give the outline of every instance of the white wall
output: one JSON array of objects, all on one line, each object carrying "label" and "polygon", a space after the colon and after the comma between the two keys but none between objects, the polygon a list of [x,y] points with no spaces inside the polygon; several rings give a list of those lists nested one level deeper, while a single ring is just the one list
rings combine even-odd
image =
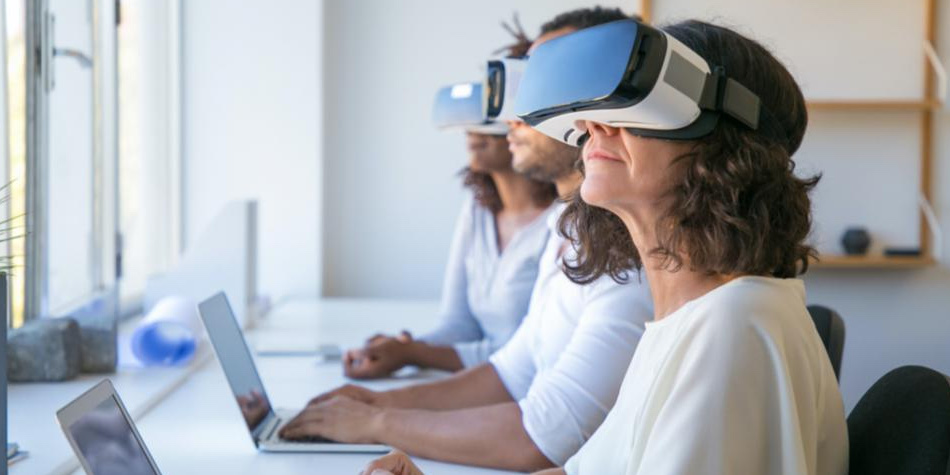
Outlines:
[{"label": "white wall", "polygon": [[[950,375],[950,240],[945,238],[940,265],[926,270],[906,271],[811,271],[806,279],[810,300],[836,308],[843,316],[847,331],[841,381],[846,406],[850,409],[877,378],[895,367],[908,364],[926,365]],[[950,237],[950,105],[945,105],[944,109],[938,112],[934,124],[935,150],[932,180],[934,203],[944,236]],[[944,64],[950,65],[950,4],[939,1],[936,20],[938,35],[936,46]],[[889,190],[871,188],[859,179],[843,192],[851,195],[842,200],[861,200],[864,195],[889,195]],[[904,170],[905,174],[914,174],[915,170]],[[861,171],[856,178],[866,174]]]},{"label": "white wall", "polygon": [[[434,298],[438,297],[451,233],[463,196],[457,173],[465,164],[464,136],[457,132],[438,132],[431,126],[430,111],[436,89],[446,84],[479,78],[480,68],[493,51],[513,41],[499,25],[517,11],[529,36],[535,36],[542,24],[561,12],[592,4],[583,0],[450,2],[426,0],[351,0],[326,2],[325,21],[325,158],[325,240],[324,293],[333,296],[361,296]],[[611,1],[603,4],[633,8],[636,2]]]},{"label": "white wall", "polygon": [[259,200],[259,290],[275,299],[296,295],[317,295],[319,287],[321,157],[320,148],[322,126],[321,101],[322,10],[319,2],[308,0],[262,0],[235,2],[226,0],[188,0],[182,2],[182,89],[184,221],[185,245],[193,243],[224,203],[234,199],[251,198]]}]

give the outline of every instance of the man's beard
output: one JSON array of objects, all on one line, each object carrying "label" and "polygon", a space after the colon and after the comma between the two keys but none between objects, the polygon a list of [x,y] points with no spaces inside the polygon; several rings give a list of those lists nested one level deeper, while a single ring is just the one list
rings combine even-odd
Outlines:
[{"label": "man's beard", "polygon": [[580,157],[580,149],[569,146],[552,140],[551,144],[547,144],[539,149],[530,148],[531,159],[525,161],[531,164],[524,168],[518,168],[517,171],[535,180],[552,183],[575,172],[577,162]]}]

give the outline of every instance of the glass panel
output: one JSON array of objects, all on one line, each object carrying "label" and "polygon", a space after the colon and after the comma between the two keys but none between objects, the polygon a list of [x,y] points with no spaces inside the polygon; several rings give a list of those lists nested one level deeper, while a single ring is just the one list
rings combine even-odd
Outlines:
[{"label": "glass panel", "polygon": [[119,158],[120,230],[122,237],[122,274],[121,289],[123,300],[143,293],[147,275],[146,260],[145,209],[142,191],[144,187],[143,173],[142,132],[143,123],[142,110],[142,49],[139,1],[122,0],[121,5],[121,21],[117,31],[118,50],[119,124]]},{"label": "glass panel", "polygon": [[118,138],[119,222],[122,244],[122,273],[120,285],[123,315],[131,315],[141,302],[148,276],[165,270],[169,264],[173,234],[171,222],[175,207],[172,188],[174,151],[171,138],[173,124],[171,115],[175,100],[171,97],[172,77],[169,73],[173,52],[169,28],[170,8],[166,2],[135,0],[120,0],[121,19],[117,29],[118,93]]},{"label": "glass panel", "polygon": [[9,247],[11,269],[9,279],[11,302],[10,324],[15,328],[23,324],[24,308],[24,267],[25,241],[23,237],[25,225],[23,216],[26,208],[26,111],[25,10],[24,0],[6,0],[6,40],[8,91],[8,105],[9,161],[8,175],[11,181],[10,187],[1,196],[8,196],[9,216],[14,218],[9,224],[9,233],[3,237],[10,238]]},{"label": "glass panel", "polygon": [[93,66],[89,60],[93,56],[91,1],[49,0],[49,7],[52,18],[50,26],[52,42],[55,48],[51,66],[52,88],[49,93],[48,188],[48,309],[53,315],[69,310],[91,296],[96,287],[97,254],[96,217],[94,210],[96,205],[93,147]]}]

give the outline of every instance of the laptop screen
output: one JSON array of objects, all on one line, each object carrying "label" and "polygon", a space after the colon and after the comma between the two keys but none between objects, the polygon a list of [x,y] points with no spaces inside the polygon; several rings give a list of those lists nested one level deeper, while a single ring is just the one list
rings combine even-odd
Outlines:
[{"label": "laptop screen", "polygon": [[271,407],[250,352],[224,293],[219,293],[199,304],[199,311],[212,344],[247,425],[256,443],[258,438],[258,429],[271,411]]},{"label": "laptop screen", "polygon": [[158,475],[150,463],[144,447],[134,433],[130,424],[120,409],[114,397],[107,397],[92,410],[84,414],[69,427],[70,434],[75,442],[81,455],[86,461],[92,475]]}]

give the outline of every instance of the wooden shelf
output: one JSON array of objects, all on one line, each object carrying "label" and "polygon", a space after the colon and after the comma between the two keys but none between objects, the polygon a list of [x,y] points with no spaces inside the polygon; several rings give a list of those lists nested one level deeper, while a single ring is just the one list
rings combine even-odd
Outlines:
[{"label": "wooden shelf", "polygon": [[938,101],[934,100],[814,100],[812,101],[807,101],[807,107],[811,110],[866,110],[870,111],[874,110],[879,111],[926,111],[938,109],[942,106]]},{"label": "wooden shelf", "polygon": [[810,268],[821,269],[906,269],[923,268],[931,266],[936,263],[932,257],[926,256],[885,256],[881,255],[867,256],[824,255],[819,257],[819,260],[811,263]]}]

